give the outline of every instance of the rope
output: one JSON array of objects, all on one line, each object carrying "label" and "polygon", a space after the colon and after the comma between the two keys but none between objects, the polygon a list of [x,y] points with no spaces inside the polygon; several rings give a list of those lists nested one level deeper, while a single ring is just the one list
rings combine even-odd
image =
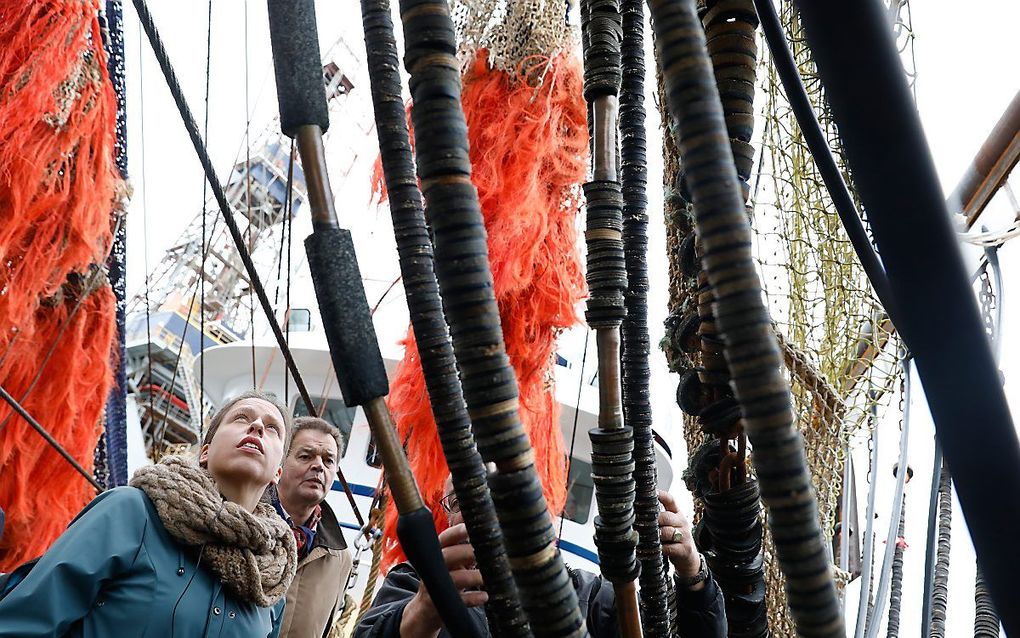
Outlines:
[{"label": "rope", "polygon": [[[309,414],[314,414],[315,408],[282,330],[274,315],[273,309],[247,249],[240,231],[233,217],[222,186],[216,174],[206,148],[198,132],[197,124],[184,96],[175,72],[169,60],[164,44],[159,35],[145,0],[132,0],[140,21],[163,73],[204,171],[220,210],[245,269],[254,292],[258,298],[268,322]],[[338,468],[338,475],[359,524],[363,526],[364,520],[346,480]]]},{"label": "rope", "polygon": [[344,638],[349,633],[347,626],[351,619],[355,618],[354,611],[357,607],[354,600],[346,591],[344,594],[344,603],[343,610],[340,616],[334,624],[329,634],[329,638]]},{"label": "rope", "polygon": [[[371,606],[379,573],[382,554],[383,534],[377,534],[372,549],[372,560],[355,625],[359,624]],[[385,513],[385,499],[383,498],[373,510],[370,518],[373,530],[381,529]]]}]

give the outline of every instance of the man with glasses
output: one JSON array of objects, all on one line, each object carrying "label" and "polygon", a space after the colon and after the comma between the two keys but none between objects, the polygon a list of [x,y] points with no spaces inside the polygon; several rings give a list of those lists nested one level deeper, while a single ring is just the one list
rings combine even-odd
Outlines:
[{"label": "man with glasses", "polygon": [[[688,522],[669,493],[659,492],[659,499],[664,509],[660,512],[659,523],[664,555],[675,568],[679,638],[725,638],[727,629],[722,594],[693,543]],[[370,609],[353,632],[355,638],[449,638],[428,593],[410,564],[401,563],[390,570]],[[445,562],[465,604],[476,621],[478,636],[490,635],[483,607],[488,598],[481,575],[475,564],[473,549],[470,545],[457,498],[449,478],[444,487],[445,495],[441,502],[451,526],[439,535]],[[619,636],[613,586],[599,575],[568,567],[591,638],[606,638]]]}]

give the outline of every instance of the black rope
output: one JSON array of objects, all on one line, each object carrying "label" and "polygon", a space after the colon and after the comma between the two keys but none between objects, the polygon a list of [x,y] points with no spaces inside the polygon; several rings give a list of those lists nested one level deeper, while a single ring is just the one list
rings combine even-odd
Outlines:
[{"label": "black rope", "polygon": [[315,408],[286,341],[244,242],[241,232],[233,218],[222,186],[215,172],[192,113],[187,103],[145,0],[133,0],[138,16],[169,87],[202,166],[205,174],[250,281],[254,292],[258,298],[286,362],[309,413],[313,413]]},{"label": "black rope", "polygon": [[[245,173],[245,197],[248,243],[247,247],[249,254],[253,247],[252,229],[251,186],[251,155],[250,132],[251,113],[249,103],[249,59],[248,20],[248,0],[244,0],[244,71],[245,75],[244,88],[244,97],[246,121],[245,128],[245,150],[246,154]],[[253,285],[249,285],[249,331],[251,346],[251,359],[252,387],[257,388],[255,330],[255,305],[252,297]],[[316,414],[310,407],[309,414]]]},{"label": "black rope", "polygon": [[922,638],[930,638],[932,617],[931,602],[932,602],[936,539],[937,535],[939,492],[942,468],[942,455],[940,446],[936,440],[933,458],[932,478],[929,501],[929,510],[926,540],[922,605],[922,617],[921,634]]},{"label": "black rope", "polygon": [[105,489],[72,457],[62,445],[40,425],[36,419],[29,414],[22,405],[0,385],[0,397],[6,402],[38,433],[45,439],[48,444],[52,447],[80,474],[100,493]]},{"label": "black rope", "polygon": [[443,451],[472,546],[489,595],[486,607],[490,629],[497,636],[532,636],[523,614],[498,521],[486,480],[486,471],[471,431],[471,423],[458,377],[457,366],[434,270],[433,249],[426,224],[411,148],[401,88],[398,52],[393,29],[389,0],[362,0],[361,4],[372,96],[382,164],[408,308],[429,398]]},{"label": "black rope", "polygon": [[[139,76],[139,121],[141,137],[140,151],[141,163],[143,241],[144,296],[146,336],[146,378],[151,382],[153,376],[152,357],[151,305],[149,296],[150,286],[150,273],[148,255],[148,224],[146,155],[145,150],[144,59],[142,53],[143,49],[140,45],[138,50]],[[151,427],[157,427],[154,395],[150,388],[148,395],[148,414]]]},{"label": "black rope", "polygon": [[489,263],[485,229],[476,191],[470,180],[471,171],[466,124],[460,101],[461,85],[455,32],[446,0],[401,0],[406,67],[410,75],[418,173],[435,237],[435,269],[447,315],[463,389],[479,452],[484,460],[497,466],[488,481],[515,580],[524,595],[521,602],[536,637],[577,636],[583,626],[577,597],[555,543],[555,536],[529,440],[519,420],[517,380],[506,354]]},{"label": "black rope", "polygon": [[[289,340],[291,329],[291,303],[292,263],[293,210],[293,176],[296,154],[296,142],[292,138],[288,167],[287,190],[287,197],[285,209],[285,224],[287,259],[287,271],[285,295],[285,317],[286,341],[289,346]],[[289,368],[284,369],[284,402],[289,406]]]},{"label": "black rope", "polygon": [[[769,506],[769,519],[780,567],[787,578],[787,591],[798,634],[808,637],[845,636],[844,622],[831,573],[831,566],[817,515],[818,509],[800,435],[795,426],[790,390],[782,372],[783,366],[751,252],[751,232],[744,205],[745,193],[728,139],[749,139],[754,116],[725,118],[704,35],[693,1],[650,0],[658,59],[664,76],[668,102],[685,171],[685,182],[690,193],[707,282],[715,288],[714,316],[735,396],[747,435],[754,448],[753,458],[763,501]],[[721,14],[730,3],[719,2],[714,9]],[[704,21],[712,22],[711,8]]]},{"label": "black rope", "polygon": [[[202,179],[202,198],[201,202],[202,210],[202,246],[203,260],[201,264],[202,272],[199,273],[200,285],[200,333],[199,347],[200,367],[198,412],[200,427],[200,437],[205,424],[204,382],[205,378],[205,311],[206,293],[204,272],[207,254],[207,196],[208,180]],[[207,29],[207,50],[205,86],[205,106],[203,132],[203,139],[208,143],[209,127],[209,112],[211,69],[212,13],[212,0],[208,1]]]}]

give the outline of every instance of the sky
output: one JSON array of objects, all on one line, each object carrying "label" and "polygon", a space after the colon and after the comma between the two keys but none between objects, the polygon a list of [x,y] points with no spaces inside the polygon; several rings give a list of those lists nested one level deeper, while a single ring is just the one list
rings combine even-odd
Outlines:
[{"label": "sky", "polygon": [[[951,191],[987,133],[1018,88],[1013,28],[1020,20],[1020,5],[1004,0],[977,0],[964,4],[942,0],[915,0],[912,9],[917,70],[916,91],[919,111],[945,192]],[[142,43],[133,8],[126,2],[125,12],[128,85],[129,167],[134,193],[128,218],[128,295],[142,290],[146,270],[150,271],[203,205],[202,172],[148,45]],[[209,151],[222,178],[245,150],[245,123],[249,118],[252,144],[271,123],[277,108],[264,3],[253,0],[221,0],[213,5],[210,68]],[[916,634],[919,626],[921,579],[933,430],[922,400],[915,395],[908,457],[916,475],[907,489],[908,523],[902,635]],[[197,120],[203,121],[206,60],[206,0],[180,0],[149,4]],[[387,233],[386,214],[371,206],[367,167],[375,154],[373,132],[335,117],[331,136],[358,158],[346,179],[332,177],[342,223],[370,239]],[[970,635],[973,615],[973,553],[957,502],[955,506],[948,635]],[[672,424],[663,428],[676,454],[676,476],[685,464],[678,411],[671,406],[676,381],[666,371],[660,354],[653,352],[653,397],[666,397],[655,405],[656,424]],[[649,260],[652,284],[649,309],[653,345],[659,341],[667,297],[665,249],[661,220],[652,214]],[[317,2],[321,49],[325,52],[341,36],[356,44],[360,39],[360,17],[356,2]],[[1004,298],[1007,314],[1012,310],[1012,291],[1019,291],[1020,255],[1016,247],[1008,244],[1000,253],[1007,280]],[[1009,399],[1015,404],[1020,399],[1009,380],[1020,359],[1020,335],[1003,330],[1003,363]],[[883,423],[878,469],[890,469],[895,459],[898,431],[895,422]],[[392,249],[369,254],[359,243],[359,256],[369,269],[378,267],[380,281],[396,272]],[[661,163],[651,156],[649,166],[649,211],[661,210]],[[892,481],[877,492],[879,516],[874,525],[882,536],[886,533]],[[1012,219],[1005,197],[998,197],[985,222],[994,230]],[[661,141],[653,107],[649,109],[649,150],[658,149]]]}]

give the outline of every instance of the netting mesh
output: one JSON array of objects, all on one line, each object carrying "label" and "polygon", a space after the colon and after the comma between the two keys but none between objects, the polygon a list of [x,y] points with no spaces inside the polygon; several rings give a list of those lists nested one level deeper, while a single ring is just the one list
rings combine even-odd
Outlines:
[{"label": "netting mesh", "polygon": [[488,49],[490,66],[512,74],[518,72],[518,67],[523,61],[535,56],[551,61],[559,52],[577,45],[576,27],[567,22],[568,5],[562,0],[452,0],[450,4],[452,17],[458,33],[458,57],[463,65],[469,65],[478,49]]},{"label": "netting mesh", "polygon": [[[885,410],[898,384],[900,369],[896,364],[898,340],[857,259],[805,143],[770,57],[765,55],[759,70],[763,122],[760,165],[755,190],[753,222],[757,253],[770,310],[779,335],[810,468],[816,490],[822,529],[832,535],[837,521],[844,463],[850,438],[866,423],[871,409]],[[848,182],[842,148],[823,95],[798,16],[791,2],[780,2],[780,14],[801,75],[827,137]],[[795,636],[771,537],[766,533],[765,544],[770,625],[775,636]],[[914,75],[909,6],[905,0],[892,0],[889,7],[909,77]],[[837,583],[841,589],[849,575],[837,572]]]}]

